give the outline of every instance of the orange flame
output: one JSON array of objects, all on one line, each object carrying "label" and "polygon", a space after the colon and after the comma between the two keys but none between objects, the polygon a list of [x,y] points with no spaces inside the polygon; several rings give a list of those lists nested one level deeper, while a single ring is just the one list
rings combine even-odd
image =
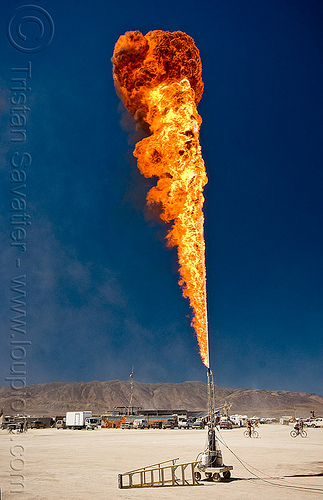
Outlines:
[{"label": "orange flame", "polygon": [[120,37],[116,44],[112,58],[114,82],[117,90],[126,107],[138,121],[148,124],[152,135],[140,141],[136,146],[134,155],[138,160],[138,168],[145,177],[159,177],[157,185],[148,191],[147,200],[148,205],[157,204],[160,210],[160,218],[167,223],[173,222],[167,236],[167,244],[171,247],[177,246],[179,264],[180,282],[184,297],[188,297],[193,313],[192,323],[198,340],[201,357],[205,365],[209,368],[208,349],[208,329],[206,299],[205,245],[203,230],[204,218],[202,209],[204,200],[203,187],[208,182],[199,142],[199,129],[202,121],[196,107],[202,96],[203,91],[202,70],[199,52],[190,36],[180,31],[172,33],[158,30],[149,32],[145,37],[140,31],[128,32]]}]

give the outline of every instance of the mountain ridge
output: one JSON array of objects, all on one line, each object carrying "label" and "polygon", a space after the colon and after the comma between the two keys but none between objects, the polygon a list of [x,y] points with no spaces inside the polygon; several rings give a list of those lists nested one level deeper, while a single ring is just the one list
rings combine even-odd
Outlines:
[{"label": "mountain ridge", "polygon": [[[129,406],[132,382],[116,380],[103,382],[95,380],[90,382],[54,382],[35,384],[16,391],[9,387],[0,387],[0,406],[8,414],[16,413],[10,409],[13,400],[21,397],[25,402],[24,412],[31,415],[60,415],[73,410],[89,409],[100,414],[110,410],[115,406]],[[323,397],[319,395],[281,390],[249,389],[240,388],[232,389],[215,386],[215,407],[220,407],[226,402],[231,403],[230,413],[258,414],[260,416],[277,416],[296,413],[303,417],[310,417],[310,410],[319,415],[323,414]],[[133,381],[133,394],[132,405],[146,409],[168,409],[207,410],[207,387],[204,382],[194,381],[188,381],[180,383],[147,383]]]}]

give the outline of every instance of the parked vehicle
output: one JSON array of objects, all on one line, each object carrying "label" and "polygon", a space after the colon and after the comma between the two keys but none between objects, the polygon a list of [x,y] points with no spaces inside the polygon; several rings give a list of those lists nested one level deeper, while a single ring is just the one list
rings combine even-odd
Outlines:
[{"label": "parked vehicle", "polygon": [[192,424],[192,428],[195,429],[204,429],[205,425],[204,419],[200,418],[199,418]]},{"label": "parked vehicle", "polygon": [[77,429],[81,429],[86,427],[86,419],[92,417],[92,411],[77,411],[75,412],[67,412],[66,415],[66,427],[68,428]]},{"label": "parked vehicle", "polygon": [[148,429],[150,427],[149,422],[145,419],[135,419],[133,423],[133,428],[136,429]]},{"label": "parked vehicle", "polygon": [[246,425],[247,417],[247,415],[233,414],[235,415],[230,415],[230,420],[233,424],[234,426],[243,427]]},{"label": "parked vehicle", "polygon": [[185,418],[178,421],[178,428],[181,429],[187,429],[191,428],[192,424],[193,423],[189,420]]},{"label": "parked vehicle", "polygon": [[4,421],[1,425],[1,429],[3,430],[7,429],[11,426],[15,425],[16,424],[12,421]]},{"label": "parked vehicle", "polygon": [[222,420],[224,421],[220,421],[219,427],[221,428],[219,429],[232,429],[232,423],[228,420]]},{"label": "parked vehicle", "polygon": [[162,428],[165,429],[175,429],[173,428],[177,427],[177,421],[174,419],[167,419],[167,420],[163,422]]},{"label": "parked vehicle", "polygon": [[154,429],[162,429],[163,425],[163,422],[161,421],[156,421],[152,422],[152,423],[150,427]]},{"label": "parked vehicle", "polygon": [[56,428],[59,429],[66,429],[66,422],[63,420],[57,420],[56,423]]},{"label": "parked vehicle", "polygon": [[121,425],[121,428],[124,429],[132,429],[133,427],[133,422],[131,421],[125,421],[127,422],[123,422]]},{"label": "parked vehicle", "polygon": [[33,429],[44,429],[46,428],[46,424],[42,421],[38,420],[34,420],[36,421],[31,422],[30,427]]},{"label": "parked vehicle", "polygon": [[313,427],[314,429],[315,425],[315,420],[311,419],[307,419],[303,421],[304,425],[304,426],[309,427]]},{"label": "parked vehicle", "polygon": [[322,427],[323,427],[323,418],[316,418],[314,421],[314,426],[315,428]]},{"label": "parked vehicle", "polygon": [[85,425],[87,430],[94,430],[98,428],[99,424],[99,419],[95,417],[87,417],[85,420]]},{"label": "parked vehicle", "polygon": [[277,420],[276,418],[265,417],[261,417],[263,418],[260,418],[259,423],[262,424],[271,424],[278,421]]}]

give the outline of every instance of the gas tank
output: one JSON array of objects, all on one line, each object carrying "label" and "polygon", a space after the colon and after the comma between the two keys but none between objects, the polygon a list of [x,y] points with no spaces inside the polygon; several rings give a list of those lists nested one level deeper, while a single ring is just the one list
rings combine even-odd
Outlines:
[{"label": "gas tank", "polygon": [[201,459],[201,463],[204,467],[208,467],[209,465],[209,454],[208,452],[204,452],[202,455]]}]

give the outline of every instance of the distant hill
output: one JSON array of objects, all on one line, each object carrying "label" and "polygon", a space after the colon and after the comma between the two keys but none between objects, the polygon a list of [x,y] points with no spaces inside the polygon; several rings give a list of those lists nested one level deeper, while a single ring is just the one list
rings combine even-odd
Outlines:
[{"label": "distant hill", "polygon": [[[89,382],[47,383],[32,385],[25,388],[23,397],[26,403],[25,412],[30,415],[62,415],[71,410],[91,409],[95,414],[101,414],[116,406],[128,406],[130,397],[130,381],[95,381]],[[309,417],[310,411],[314,410],[316,415],[323,415],[323,396],[298,392],[258,390],[222,388],[215,386],[216,408],[227,402],[231,404],[230,414],[241,413],[249,415],[269,416],[293,415],[296,409],[296,416]],[[206,410],[207,406],[207,391],[206,384],[202,382],[187,381],[182,383],[145,383],[133,382],[134,392],[132,406],[140,406],[146,409],[173,409]],[[18,396],[8,387],[0,387],[0,408],[4,408],[5,414],[13,414],[9,404]]]}]

